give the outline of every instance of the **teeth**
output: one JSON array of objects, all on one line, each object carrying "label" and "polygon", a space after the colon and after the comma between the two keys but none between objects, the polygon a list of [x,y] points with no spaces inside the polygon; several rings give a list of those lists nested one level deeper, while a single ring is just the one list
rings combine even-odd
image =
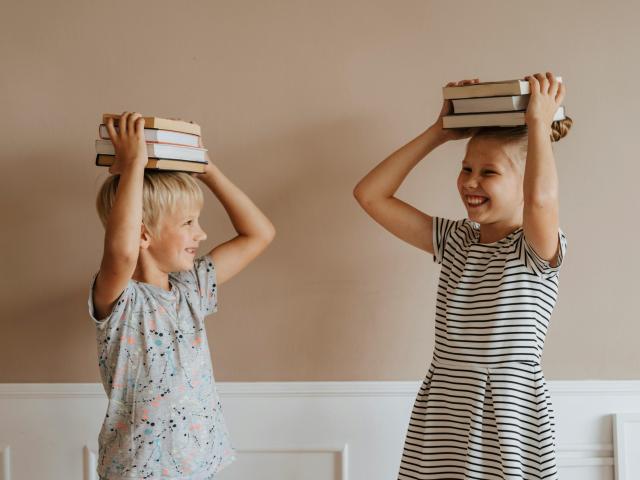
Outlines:
[{"label": "teeth", "polygon": [[476,206],[485,203],[488,199],[483,197],[477,196],[467,196],[467,201],[469,205]]}]

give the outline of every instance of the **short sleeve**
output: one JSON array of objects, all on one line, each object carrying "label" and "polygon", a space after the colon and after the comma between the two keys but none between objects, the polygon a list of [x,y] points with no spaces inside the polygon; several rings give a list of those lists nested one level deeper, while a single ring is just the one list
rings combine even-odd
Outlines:
[{"label": "short sleeve", "polygon": [[217,299],[217,289],[216,270],[212,258],[208,255],[204,255],[195,259],[193,269],[188,271],[173,273],[171,274],[183,287],[188,289],[188,296],[194,296],[199,303],[201,313],[205,316],[216,312],[218,304]]},{"label": "short sleeve", "polygon": [[432,230],[432,237],[434,253],[433,258],[434,262],[441,264],[443,260],[446,245],[452,235],[464,222],[464,220],[452,220],[439,217],[433,217]]},{"label": "short sleeve", "polygon": [[116,300],[109,315],[99,320],[96,316],[93,298],[95,283],[99,272],[94,275],[90,285],[90,288],[88,300],[88,308],[90,317],[98,327],[103,327],[109,323],[117,322],[122,318],[126,316],[126,312],[129,306],[133,291],[130,280],[127,286]]},{"label": "short sleeve", "polygon": [[521,243],[519,253],[521,260],[529,271],[541,278],[548,279],[557,276],[561,268],[564,257],[566,253],[567,243],[567,239],[565,234],[560,228],[558,232],[559,246],[558,254],[556,258],[557,261],[555,266],[551,266],[550,262],[541,258],[529,244],[526,239],[523,232],[521,238]]}]

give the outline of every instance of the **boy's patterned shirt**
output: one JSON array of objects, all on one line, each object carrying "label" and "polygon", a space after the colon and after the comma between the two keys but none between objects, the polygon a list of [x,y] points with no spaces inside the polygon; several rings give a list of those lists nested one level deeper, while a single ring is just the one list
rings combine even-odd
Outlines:
[{"label": "boy's patterned shirt", "polygon": [[204,321],[205,316],[217,310],[216,272],[210,256],[196,258],[193,270],[169,274],[170,291],[132,279],[116,302],[110,315],[102,320],[95,319],[93,303],[94,275],[88,301],[90,315],[96,324],[100,374],[109,401],[106,415],[99,436],[99,476],[110,480],[139,479],[165,479],[198,480],[209,479],[235,458],[215,386]]}]

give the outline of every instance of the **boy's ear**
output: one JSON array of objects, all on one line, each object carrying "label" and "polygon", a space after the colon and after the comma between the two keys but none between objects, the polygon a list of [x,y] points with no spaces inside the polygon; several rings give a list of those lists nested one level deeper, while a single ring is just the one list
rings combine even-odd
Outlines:
[{"label": "boy's ear", "polygon": [[143,222],[141,225],[140,247],[140,248],[144,249],[148,248],[152,237],[151,233],[144,224]]}]

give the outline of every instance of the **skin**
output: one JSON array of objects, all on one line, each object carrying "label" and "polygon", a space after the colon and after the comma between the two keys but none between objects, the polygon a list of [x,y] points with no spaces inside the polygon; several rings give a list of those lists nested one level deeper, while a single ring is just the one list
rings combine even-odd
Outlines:
[{"label": "skin", "polygon": [[[131,278],[169,290],[168,273],[192,268],[196,248],[207,236],[198,223],[201,206],[183,205],[162,217],[156,236],[142,223],[142,198],[144,169],[148,160],[144,135],[144,120],[140,113],[124,112],[119,119],[120,129],[116,132],[113,119],[108,119],[106,126],[116,151],[116,160],[110,169],[111,173],[120,175],[118,190],[106,225],[103,257],[93,293],[95,313],[98,318],[106,317]],[[216,265],[218,285],[224,283],[243,269],[265,249],[276,235],[272,224],[244,193],[222,174],[219,168],[207,158],[208,162],[204,174],[194,175],[205,184],[218,199],[227,213],[237,235],[212,249],[207,253]]]},{"label": "skin", "polygon": [[[550,136],[553,115],[565,97],[565,86],[557,82],[551,72],[526,77],[531,87],[531,94],[525,118],[528,128],[527,160],[524,172],[520,173],[514,160],[517,154],[517,147],[506,142],[477,137],[470,141],[457,182],[457,187],[470,219],[480,223],[480,242],[485,243],[496,242],[521,226],[528,242],[540,257],[554,264],[559,248],[558,183]],[[367,174],[355,187],[354,196],[365,211],[377,222],[393,234],[408,243],[433,254],[434,250],[432,239],[433,220],[432,216],[397,198],[395,194],[410,171],[433,150],[446,142],[468,138],[475,133],[475,129],[443,129],[441,118],[452,111],[451,101],[445,100],[437,120],[420,135],[390,155]],[[485,205],[478,207],[470,205],[470,194],[489,199]],[[450,83],[446,86],[479,84],[478,78]]]}]

